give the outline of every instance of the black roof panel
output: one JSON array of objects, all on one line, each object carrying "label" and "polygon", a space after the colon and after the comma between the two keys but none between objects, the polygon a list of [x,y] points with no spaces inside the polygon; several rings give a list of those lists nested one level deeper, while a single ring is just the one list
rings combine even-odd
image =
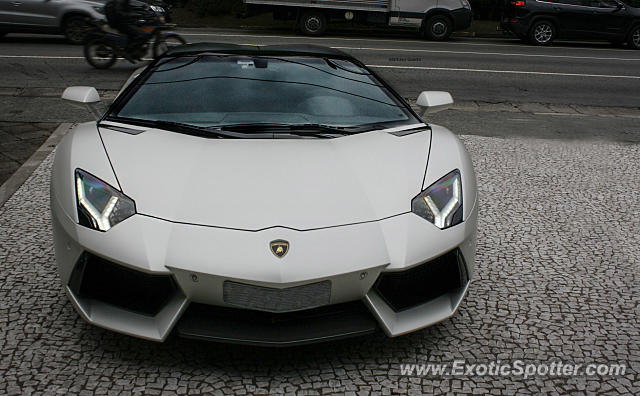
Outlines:
[{"label": "black roof panel", "polygon": [[351,55],[345,53],[339,50],[323,46],[301,44],[256,46],[250,45],[242,45],[223,43],[200,42],[200,43],[187,44],[172,48],[163,55],[166,56],[177,56],[210,53],[236,54],[261,56],[262,55],[299,56],[309,56],[354,59]]}]

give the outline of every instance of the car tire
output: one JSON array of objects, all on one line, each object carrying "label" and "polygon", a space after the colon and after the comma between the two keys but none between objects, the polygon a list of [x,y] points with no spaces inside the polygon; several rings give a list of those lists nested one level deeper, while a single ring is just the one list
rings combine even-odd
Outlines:
[{"label": "car tire", "polygon": [[631,48],[636,49],[640,49],[640,26],[635,26],[631,31],[628,38],[628,43]]},{"label": "car tire", "polygon": [[117,61],[117,51],[111,43],[101,39],[95,39],[87,42],[84,46],[84,54],[85,58],[90,65],[97,69],[106,69],[111,67]]},{"label": "car tire", "polygon": [[451,20],[447,17],[443,15],[437,15],[428,19],[424,24],[423,29],[425,37],[429,40],[438,41],[442,41],[448,39],[452,33],[453,28]]},{"label": "car tire", "polygon": [[90,28],[90,25],[85,16],[72,16],[65,19],[63,23],[62,29],[63,33],[68,41],[73,44],[78,45],[85,43],[87,38],[87,34]]},{"label": "car tire", "polygon": [[556,37],[556,29],[554,25],[551,21],[545,20],[534,23],[530,30],[529,35],[529,40],[532,44],[539,45],[550,45]]},{"label": "car tire", "polygon": [[312,36],[319,36],[323,34],[326,30],[327,22],[326,16],[322,12],[318,11],[309,11],[302,13],[298,23],[300,31],[303,35]]}]

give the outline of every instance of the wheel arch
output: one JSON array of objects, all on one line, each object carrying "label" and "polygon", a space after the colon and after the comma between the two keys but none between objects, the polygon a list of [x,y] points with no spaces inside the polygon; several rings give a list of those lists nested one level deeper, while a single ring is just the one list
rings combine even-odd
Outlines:
[{"label": "wheel arch", "polygon": [[535,24],[542,21],[546,21],[550,22],[555,30],[557,37],[561,31],[558,20],[554,16],[546,14],[542,14],[532,17],[532,18],[527,30],[527,34],[528,36],[531,32]]},{"label": "wheel arch", "polygon": [[85,11],[79,10],[69,10],[71,11],[66,11],[60,19],[60,26],[59,26],[61,30],[64,29],[65,23],[71,18],[76,17],[91,18],[91,15]]},{"label": "wheel arch", "polygon": [[452,29],[454,26],[455,22],[453,18],[450,14],[450,10],[443,8],[435,8],[428,10],[425,14],[423,20],[422,19],[421,29],[424,29],[426,22],[431,18],[435,16],[445,16],[449,21],[452,25]]},{"label": "wheel arch", "polygon": [[624,36],[624,40],[627,41],[630,37],[632,33],[636,28],[640,27],[640,19],[632,21],[632,22],[629,27]]},{"label": "wheel arch", "polygon": [[302,15],[308,12],[317,12],[323,14],[325,18],[327,23],[329,23],[330,19],[331,11],[327,9],[325,9],[318,7],[297,7],[296,12],[296,23],[299,23],[300,19]]}]

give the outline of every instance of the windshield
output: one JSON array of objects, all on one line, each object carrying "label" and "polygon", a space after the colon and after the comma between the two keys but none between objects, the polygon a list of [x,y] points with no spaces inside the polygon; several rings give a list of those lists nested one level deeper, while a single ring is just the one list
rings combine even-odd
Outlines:
[{"label": "windshield", "polygon": [[640,8],[640,0],[622,0],[625,4],[631,7],[638,8]]},{"label": "windshield", "polygon": [[147,78],[124,103],[119,105],[108,116],[133,120],[179,123],[200,128],[263,124],[272,125],[319,125],[332,127],[351,128],[373,125],[377,128],[407,125],[419,122],[392,93],[364,69],[350,61],[312,57],[261,57],[226,55],[201,55],[169,59],[155,67]]}]

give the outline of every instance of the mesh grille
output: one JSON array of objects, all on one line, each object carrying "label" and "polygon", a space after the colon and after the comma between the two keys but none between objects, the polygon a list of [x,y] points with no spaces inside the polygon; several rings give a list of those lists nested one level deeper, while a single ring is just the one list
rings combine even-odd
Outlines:
[{"label": "mesh grille", "polygon": [[272,288],[250,285],[229,281],[224,281],[223,292],[223,298],[226,303],[236,306],[250,309],[275,312],[286,312],[307,309],[329,304],[331,291],[331,282],[327,280],[322,282],[282,289]]}]

